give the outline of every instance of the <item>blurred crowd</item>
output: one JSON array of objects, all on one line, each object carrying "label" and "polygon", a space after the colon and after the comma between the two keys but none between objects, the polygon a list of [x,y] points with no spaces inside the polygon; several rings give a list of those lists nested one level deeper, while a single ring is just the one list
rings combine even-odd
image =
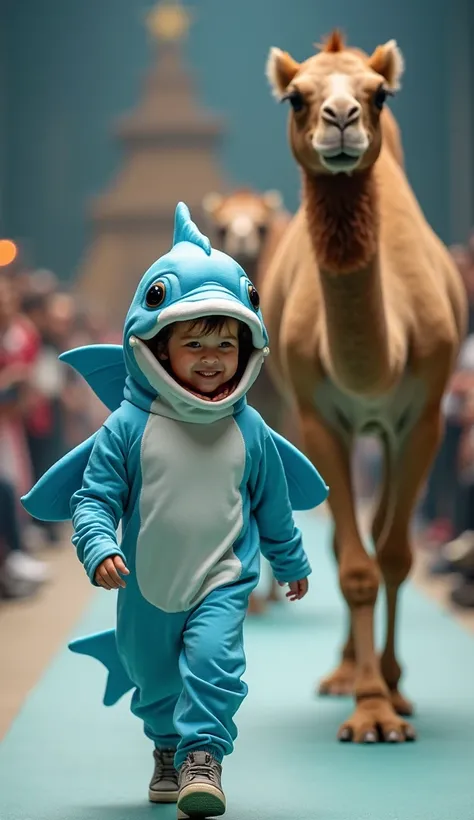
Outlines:
[{"label": "blurred crowd", "polygon": [[429,479],[420,513],[424,527],[422,533],[423,545],[431,549],[435,555],[430,570],[433,575],[453,575],[451,595],[452,602],[463,608],[474,608],[474,228],[465,246],[456,246],[450,249],[464,280],[469,304],[468,332],[461,349],[456,370],[452,378],[444,403],[445,425],[445,435]]},{"label": "blurred crowd", "polygon": [[97,429],[107,414],[105,407],[99,402],[85,382],[69,367],[58,360],[58,355],[65,350],[90,343],[117,341],[104,331],[104,323],[96,312],[81,307],[76,298],[62,288],[53,274],[47,270],[5,272],[0,268],[0,598],[28,598],[49,580],[48,563],[40,559],[42,550],[62,547],[64,540],[61,524],[40,522],[29,517],[20,504],[20,498],[57,459]]},{"label": "blurred crowd", "polygon": [[[41,551],[67,543],[61,524],[46,523],[31,519],[21,506],[20,499],[55,461],[94,432],[106,417],[107,411],[83,380],[57,358],[61,352],[81,345],[104,342],[120,343],[121,339],[112,333],[96,306],[84,306],[63,287],[51,272],[43,270],[7,273],[0,268],[0,598],[29,597],[48,581],[48,564],[41,559]],[[432,552],[431,573],[453,575],[451,600],[460,607],[474,608],[474,229],[466,246],[454,246],[451,251],[464,280],[469,302],[468,332],[444,402],[445,434],[417,513],[418,543]],[[355,478],[359,496],[368,498],[375,493],[380,474],[380,451],[376,442],[369,439],[359,443],[355,463]]]}]

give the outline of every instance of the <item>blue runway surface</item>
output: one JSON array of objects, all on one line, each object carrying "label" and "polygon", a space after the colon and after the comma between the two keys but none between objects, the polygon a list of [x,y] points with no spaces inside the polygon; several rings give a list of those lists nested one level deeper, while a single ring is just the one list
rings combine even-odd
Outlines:
[{"label": "blue runway surface", "polygon": [[[298,515],[313,568],[310,593],[302,603],[276,605],[267,616],[247,621],[246,634],[248,697],[238,716],[239,736],[234,754],[224,761],[223,783],[228,800],[227,820],[474,820],[474,638],[409,584],[403,594],[399,644],[406,673],[402,691],[416,702],[417,712],[414,722],[420,738],[416,744],[363,746],[341,745],[335,740],[339,724],[351,713],[352,701],[319,699],[313,694],[316,681],[333,668],[342,641],[344,616],[325,520],[312,514]],[[74,655],[64,647],[34,690],[0,747],[0,819],[7,820],[170,820],[176,817],[175,806],[157,806],[147,803],[147,789],[153,766],[152,750],[138,722],[128,710],[130,694],[112,709],[101,705],[106,670],[95,661]],[[113,626],[115,597],[99,591],[73,634],[80,635]]]}]

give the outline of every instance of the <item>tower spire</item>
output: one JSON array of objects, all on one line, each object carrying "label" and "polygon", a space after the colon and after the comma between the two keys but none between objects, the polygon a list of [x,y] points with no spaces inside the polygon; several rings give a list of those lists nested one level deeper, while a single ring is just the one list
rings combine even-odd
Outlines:
[{"label": "tower spire", "polygon": [[180,0],[162,0],[148,12],[146,21],[147,27],[151,35],[158,43],[182,41],[188,34],[191,23],[191,13],[181,4]]},{"label": "tower spire", "polygon": [[107,189],[90,203],[91,238],[77,272],[76,289],[88,303],[103,305],[115,330],[121,328],[129,305],[143,272],[160,256],[169,250],[173,234],[175,209],[179,200],[187,203],[198,225],[204,223],[202,200],[209,190],[224,191],[228,185],[218,159],[216,148],[226,128],[222,119],[202,108],[195,93],[192,73],[187,69],[183,54],[183,45],[190,27],[190,14],[179,0],[162,0],[147,14],[146,25],[156,47],[153,59],[136,106],[117,121],[114,130],[122,145],[122,161]]}]

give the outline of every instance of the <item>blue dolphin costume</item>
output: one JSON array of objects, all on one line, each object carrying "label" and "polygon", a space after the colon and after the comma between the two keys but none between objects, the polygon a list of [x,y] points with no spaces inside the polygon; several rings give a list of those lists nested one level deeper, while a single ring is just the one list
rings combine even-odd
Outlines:
[{"label": "blue dolphin costume", "polygon": [[[103,703],[111,705],[132,688],[131,711],[144,722],[144,732],[160,748],[176,748],[175,766],[179,767],[190,751],[207,750],[219,761],[232,751],[237,732],[233,719],[248,689],[241,679],[245,666],[242,631],[248,599],[259,579],[260,551],[269,560],[276,578],[283,582],[299,581],[311,572],[291,510],[313,509],[327,497],[328,489],[314,466],[292,445],[268,427],[258,413],[246,403],[246,393],[258,375],[268,350],[268,339],[260,311],[258,295],[242,268],[230,257],[214,249],[191,220],[187,206],[177,204],[172,250],[155,262],[143,276],[126,317],[123,345],[94,345],[65,352],[60,358],[82,375],[111,412],[101,429],[51,467],[21,502],[35,518],[52,521],[73,520],[73,544],[92,584],[98,564],[111,555],[120,555],[130,571],[124,588],[118,591],[116,629],[71,641],[70,650],[99,659],[109,671]],[[153,354],[147,342],[169,324],[209,315],[226,315],[248,324],[254,347],[243,375],[232,395],[211,403],[181,388]],[[120,547],[116,536],[120,521],[122,529]]]}]

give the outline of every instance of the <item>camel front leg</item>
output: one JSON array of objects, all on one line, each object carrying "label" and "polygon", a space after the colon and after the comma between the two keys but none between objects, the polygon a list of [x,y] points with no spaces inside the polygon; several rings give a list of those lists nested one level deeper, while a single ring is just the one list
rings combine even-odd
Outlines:
[{"label": "camel front leg", "polygon": [[[380,550],[380,540],[389,510],[391,488],[393,477],[388,468],[389,457],[385,446],[384,459],[384,466],[382,484],[382,491],[372,525],[372,538],[376,549]],[[385,655],[384,662],[380,668],[389,689],[393,707],[398,714],[409,717],[413,712],[413,705],[399,692],[397,684],[394,685],[394,673],[392,663],[387,664]],[[397,592],[386,587],[385,592],[387,600],[387,630],[386,645],[395,639],[394,631],[397,597]]]},{"label": "camel front leg", "polygon": [[414,734],[412,728],[396,714],[392,706],[388,689],[382,677],[374,643],[374,610],[379,584],[379,572],[375,561],[367,554],[358,530],[351,484],[351,473],[348,452],[335,433],[327,427],[313,408],[300,406],[302,436],[306,453],[320,471],[330,488],[329,503],[335,522],[338,551],[339,577],[341,589],[350,611],[356,661],[354,688],[356,707],[354,713],[340,728],[338,736],[341,740],[359,742],[375,742],[381,732],[382,738],[390,741],[400,736],[409,740]]},{"label": "camel front leg", "polygon": [[249,598],[247,613],[250,616],[256,616],[264,614],[267,608],[267,603],[266,599],[261,596],[252,593]]},{"label": "camel front leg", "polygon": [[440,442],[442,429],[440,407],[436,406],[423,414],[406,439],[395,466],[393,479],[396,489],[396,499],[392,521],[383,543],[376,543],[379,564],[385,585],[387,616],[387,627],[385,647],[381,659],[381,671],[389,689],[394,707],[399,714],[409,715],[413,712],[412,704],[399,692],[399,683],[401,676],[401,669],[396,657],[396,625],[399,591],[410,571],[412,563],[412,549],[410,533],[410,524],[419,493],[433,461]]}]

